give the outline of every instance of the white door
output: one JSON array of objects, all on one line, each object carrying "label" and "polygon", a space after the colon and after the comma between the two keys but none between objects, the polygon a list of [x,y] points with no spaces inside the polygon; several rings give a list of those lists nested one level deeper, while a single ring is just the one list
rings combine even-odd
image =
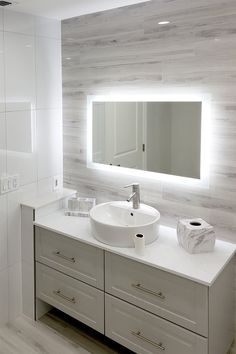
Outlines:
[{"label": "white door", "polygon": [[104,163],[105,155],[105,138],[104,140],[105,134],[105,103],[103,102],[94,102],[93,105],[93,134],[92,138],[93,150],[93,162],[100,163]]},{"label": "white door", "polygon": [[105,154],[105,163],[112,165],[131,168],[143,169],[144,160],[143,145],[143,103],[135,102],[110,102],[105,104],[106,128],[105,147],[106,145]]}]

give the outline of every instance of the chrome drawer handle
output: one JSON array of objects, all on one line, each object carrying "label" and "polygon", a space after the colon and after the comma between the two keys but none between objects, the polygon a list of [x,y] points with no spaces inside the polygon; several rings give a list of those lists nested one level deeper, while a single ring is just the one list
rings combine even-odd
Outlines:
[{"label": "chrome drawer handle", "polygon": [[71,303],[75,304],[76,302],[75,298],[74,297],[72,298],[66,296],[61,293],[61,290],[60,290],[55,291],[54,289],[53,293],[57,296],[65,300],[66,300]]},{"label": "chrome drawer handle", "polygon": [[66,256],[62,254],[61,253],[60,251],[56,251],[54,252],[53,253],[53,254],[60,258],[61,258],[68,261],[68,262],[75,263],[75,258],[73,257],[71,258]]},{"label": "chrome drawer handle", "polygon": [[144,292],[150,294],[159,298],[163,300],[165,300],[165,297],[162,292],[158,292],[158,293],[151,290],[145,288],[140,285],[142,284],[132,284],[132,288],[133,286],[134,288]]},{"label": "chrome drawer handle", "polygon": [[137,338],[150,344],[159,349],[163,351],[165,351],[165,347],[163,346],[161,342],[157,343],[143,336],[139,330],[136,334],[136,332],[131,331],[131,334]]}]

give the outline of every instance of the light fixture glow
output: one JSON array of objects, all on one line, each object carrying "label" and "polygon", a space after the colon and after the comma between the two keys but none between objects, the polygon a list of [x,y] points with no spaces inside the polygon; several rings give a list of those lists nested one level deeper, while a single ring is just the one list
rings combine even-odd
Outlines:
[{"label": "light fixture glow", "polygon": [[[211,145],[210,132],[210,99],[209,95],[193,94],[183,94],[145,95],[129,95],[119,94],[114,95],[87,96],[87,167],[90,168],[110,172],[123,174],[129,176],[135,176],[150,179],[158,180],[173,183],[188,184],[186,185],[208,188],[209,186],[209,181],[210,143]],[[202,113],[201,136],[201,152],[200,175],[200,179],[194,178],[171,175],[166,174],[128,168],[107,165],[93,162],[92,151],[92,126],[93,102],[106,102],[104,101],[111,102],[119,101],[128,102],[166,102],[170,101],[177,102],[202,102]]]}]

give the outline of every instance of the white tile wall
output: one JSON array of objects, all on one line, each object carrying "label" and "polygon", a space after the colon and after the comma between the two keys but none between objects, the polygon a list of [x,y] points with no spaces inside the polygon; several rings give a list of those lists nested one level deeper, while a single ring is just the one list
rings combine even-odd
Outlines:
[{"label": "white tile wall", "polygon": [[7,198],[8,197],[4,196],[0,199],[0,216],[1,214],[0,223],[0,272],[6,268],[7,268],[7,222]]},{"label": "white tile wall", "polygon": [[[61,105],[62,101],[62,88],[60,83],[62,82],[61,57],[61,41],[59,40],[43,37],[38,37],[36,40],[36,54],[37,76],[37,109],[55,109]],[[55,58],[59,58],[57,62],[55,62]]]},{"label": "white tile wall", "polygon": [[[51,20],[0,9],[0,176],[7,174],[20,174],[20,189],[6,195],[0,195],[0,325],[18,316],[22,310],[22,276],[21,233],[21,214],[20,201],[48,191],[52,191],[52,181],[54,175],[62,175],[62,126],[61,103],[61,54],[60,47],[61,25],[59,21]],[[31,273],[29,264],[26,272]]]},{"label": "white tile wall", "polygon": [[38,179],[44,179],[49,176],[56,175],[56,170],[61,175],[62,167],[62,161],[61,157],[62,145],[62,141],[57,137],[62,135],[62,127],[60,123],[62,118],[61,110],[37,110],[37,133],[36,137],[38,148]]},{"label": "white tile wall", "polygon": [[35,17],[31,15],[22,13],[19,17],[19,13],[11,11],[5,11],[4,18],[4,31],[19,33],[34,36],[35,32]]},{"label": "white tile wall", "polygon": [[[4,50],[3,33],[0,29],[0,77],[3,78],[4,78]],[[4,84],[4,80],[0,80],[0,112],[3,112],[5,109],[5,97]],[[1,29],[1,19],[0,21],[0,27]],[[1,11],[0,13],[0,19],[1,17]]]},{"label": "white tile wall", "polygon": [[24,104],[29,105],[33,108],[35,108],[36,102],[35,86],[36,82],[35,75],[35,38],[32,36],[15,33],[5,32],[5,51],[6,83],[6,109],[9,111],[14,111],[22,109],[25,109]]},{"label": "white tile wall", "polygon": [[0,9],[0,31],[4,30],[3,29],[3,9]]},{"label": "white tile wall", "polygon": [[0,113],[0,175],[6,171],[6,126],[5,113]]},{"label": "white tile wall", "polygon": [[26,184],[37,182],[37,161],[36,138],[36,112],[34,110],[30,111],[6,112],[7,132],[7,170],[9,174],[16,174],[16,173],[20,175],[20,185],[28,185]]},{"label": "white tile wall", "polygon": [[35,19],[36,27],[35,25],[36,36],[46,37],[48,38],[52,38],[56,39],[61,40],[61,22],[56,20],[48,19],[50,18],[40,17],[36,17]]}]

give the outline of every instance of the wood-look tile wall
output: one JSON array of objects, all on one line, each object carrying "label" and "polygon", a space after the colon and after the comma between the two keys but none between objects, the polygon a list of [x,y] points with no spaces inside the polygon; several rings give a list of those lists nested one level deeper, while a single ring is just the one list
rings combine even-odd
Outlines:
[{"label": "wood-look tile wall", "polygon": [[[64,143],[64,176],[66,185],[78,189],[81,194],[96,196],[99,201],[119,199],[127,197],[127,191],[122,188],[127,182],[137,181],[141,183],[142,200],[157,207],[162,215],[162,222],[174,225],[178,217],[201,217],[216,226],[217,237],[236,242],[236,4],[235,0],[156,0],[146,3],[84,16],[67,20],[62,22],[63,54]],[[210,164],[210,189],[173,184],[167,182],[133,177],[94,170],[86,168],[86,95],[111,93],[150,93],[154,94],[165,93],[201,93],[210,95],[212,114],[209,137],[212,141]],[[159,26],[158,21],[169,20],[171,24],[164,26]]]}]

